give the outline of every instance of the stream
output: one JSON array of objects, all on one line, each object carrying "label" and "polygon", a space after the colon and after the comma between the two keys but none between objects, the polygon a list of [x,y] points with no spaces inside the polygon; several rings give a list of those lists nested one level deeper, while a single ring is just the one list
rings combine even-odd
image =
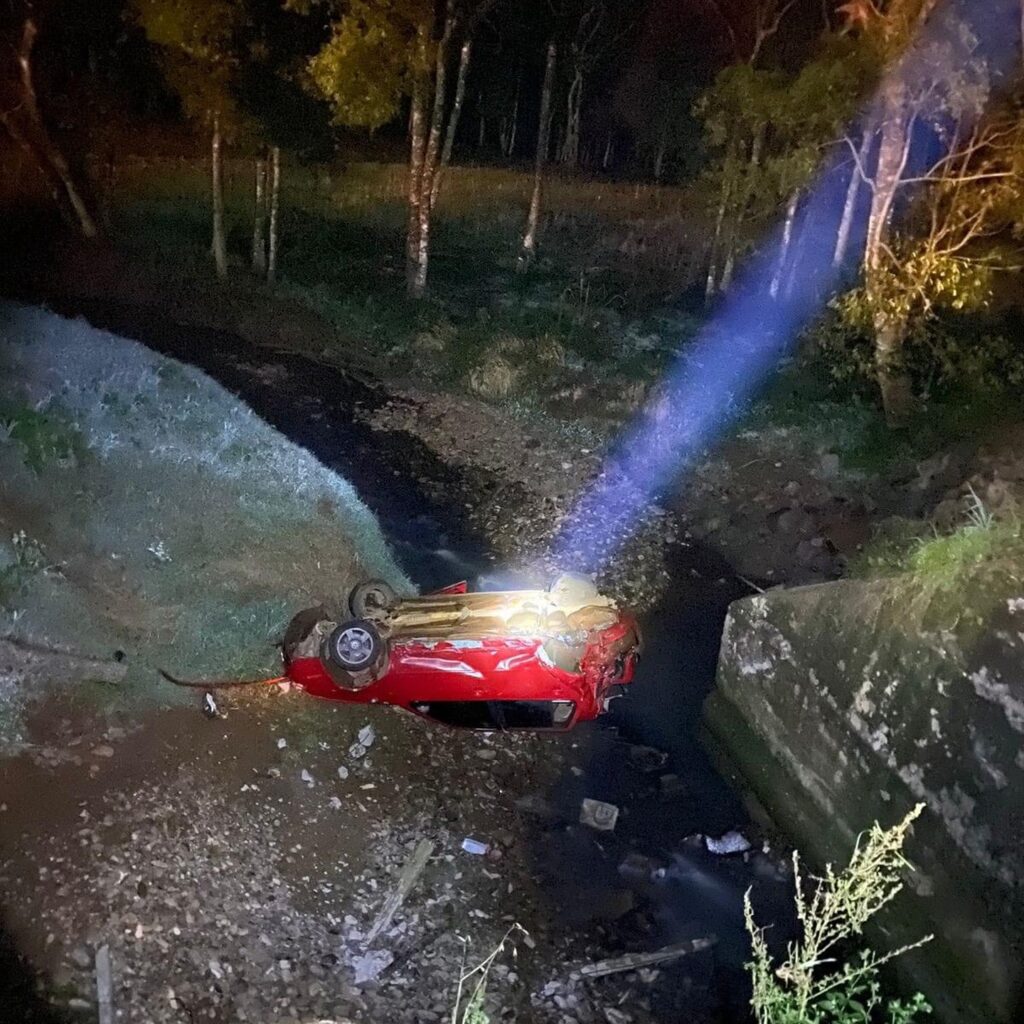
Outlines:
[{"label": "stream", "polygon": [[[789,897],[784,875],[756,847],[749,856],[715,856],[706,850],[698,834],[717,836],[733,828],[748,834],[751,827],[739,796],[716,771],[698,738],[701,705],[712,687],[721,630],[728,604],[747,591],[712,550],[679,545],[667,552],[673,582],[660,604],[642,619],[645,648],[634,686],[599,722],[586,724],[551,742],[574,745],[574,766],[546,798],[557,822],[575,822],[584,796],[609,801],[621,809],[616,831],[597,834],[584,827],[555,825],[538,817],[531,853],[552,913],[566,927],[594,931],[609,949],[649,948],[713,933],[720,939],[714,952],[680,960],[663,968],[648,992],[658,1020],[677,1021],[694,1010],[694,990],[703,993],[700,1011],[708,1019],[746,1020],[747,989],[742,965],[748,954],[741,909],[743,892],[755,883],[761,921],[784,919]],[[358,413],[392,400],[383,389],[295,354],[256,349],[231,333],[174,324],[162,310],[85,301],[51,302],[57,313],[84,316],[92,325],[139,341],[160,352],[199,367],[250,405],[261,417],[348,480],[376,516],[404,571],[425,591],[465,577],[484,589],[496,567],[486,542],[458,514],[466,502],[483,498],[500,484],[485,472],[452,467],[410,434],[372,430]],[[667,757],[651,770],[655,751]],[[619,867],[631,855],[629,871]]]}]

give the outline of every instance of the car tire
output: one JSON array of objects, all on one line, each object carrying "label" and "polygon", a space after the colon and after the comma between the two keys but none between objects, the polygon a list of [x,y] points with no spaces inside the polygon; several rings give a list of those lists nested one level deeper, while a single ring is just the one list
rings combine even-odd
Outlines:
[{"label": "car tire", "polygon": [[383,617],[395,607],[399,599],[393,587],[384,580],[373,579],[359,584],[352,590],[349,599],[349,607],[354,618],[371,620]]},{"label": "car tire", "polygon": [[386,645],[374,623],[366,619],[354,619],[338,624],[328,637],[324,647],[324,656],[330,665],[352,676],[374,672],[386,658],[387,652]]}]

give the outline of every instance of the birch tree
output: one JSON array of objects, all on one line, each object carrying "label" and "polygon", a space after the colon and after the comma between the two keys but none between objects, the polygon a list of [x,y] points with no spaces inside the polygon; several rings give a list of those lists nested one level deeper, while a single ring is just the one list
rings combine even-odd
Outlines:
[{"label": "birch tree", "polygon": [[[880,7],[857,0],[844,6],[850,30],[860,32],[889,70],[883,76],[881,90],[868,118],[879,127],[874,167],[866,166],[860,152],[851,149],[860,176],[871,193],[863,258],[863,296],[869,310],[874,341],[875,371],[887,420],[895,426],[905,420],[914,403],[910,378],[904,364],[903,349],[916,305],[929,293],[940,290],[936,267],[951,271],[957,264],[946,261],[969,244],[961,239],[963,202],[973,192],[956,189],[957,203],[946,204],[937,224],[919,238],[921,262],[910,261],[917,268],[907,276],[907,235],[895,245],[899,205],[909,206],[924,185],[941,186],[966,157],[975,161],[991,150],[991,138],[977,139],[974,128],[981,120],[991,92],[990,72],[982,55],[975,52],[971,28],[951,9],[936,15],[937,0],[891,0]],[[924,173],[915,169],[921,158],[918,152],[939,144],[948,154]],[[925,25],[932,16],[945,18],[941,32],[925,33]],[[959,222],[952,250],[947,250],[948,227]]]},{"label": "birch tree", "polygon": [[218,279],[226,279],[228,270],[224,207],[223,147],[226,130],[237,127],[240,117],[231,88],[239,63],[236,41],[245,16],[241,0],[132,0],[135,16],[149,40],[157,46],[166,80],[177,93],[187,114],[204,124],[210,133],[211,233],[211,251]]},{"label": "birch tree", "polygon": [[409,98],[409,173],[407,189],[406,289],[409,296],[417,299],[425,293],[428,275],[432,216],[438,197],[447,153],[449,157],[462,110],[473,34],[480,21],[493,6],[496,0],[448,0],[440,14],[430,0],[350,0],[338,9],[329,39],[309,63],[310,79],[331,105],[337,123],[354,127],[379,127],[395,117],[404,98]]},{"label": "birch tree", "polygon": [[551,116],[551,105],[557,57],[557,45],[552,39],[547,45],[544,74],[542,84],[532,194],[517,269],[521,274],[527,270],[536,253],[545,166],[548,156]]}]

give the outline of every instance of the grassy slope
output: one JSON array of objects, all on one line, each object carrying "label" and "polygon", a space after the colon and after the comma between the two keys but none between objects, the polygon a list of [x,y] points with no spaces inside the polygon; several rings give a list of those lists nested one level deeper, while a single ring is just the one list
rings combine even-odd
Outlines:
[{"label": "grassy slope", "polygon": [[[273,644],[297,608],[344,595],[360,574],[382,575],[406,587],[375,521],[349,485],[278,434],[205,375],[136,344],[31,308],[0,305],[0,361],[4,370],[0,414],[6,438],[0,445],[0,595],[2,632],[105,659],[123,650],[128,673],[123,693],[130,697],[157,685],[155,666],[215,674],[272,670],[277,662]],[[0,692],[8,710],[25,698],[15,674],[0,675]]]}]

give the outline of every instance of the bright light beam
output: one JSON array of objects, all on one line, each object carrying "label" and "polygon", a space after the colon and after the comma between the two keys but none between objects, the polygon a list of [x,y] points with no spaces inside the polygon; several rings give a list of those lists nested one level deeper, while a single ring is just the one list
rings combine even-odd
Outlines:
[{"label": "bright light beam", "polygon": [[[649,504],[693,465],[700,452],[716,438],[793,345],[845,271],[832,265],[836,223],[846,190],[846,176],[834,173],[840,161],[835,157],[821,171],[805,205],[806,225],[791,293],[769,298],[769,290],[781,228],[747,268],[715,319],[710,321],[668,374],[663,396],[636,419],[609,454],[603,471],[570,512],[553,540],[552,551],[558,560],[595,574],[610,560],[639,525]],[[913,84],[923,71],[922,62],[956,30],[958,19],[947,15],[970,8],[977,44],[974,51],[995,72],[1009,68],[1020,46],[1020,37],[988,0],[947,0],[945,8],[933,12],[914,42],[883,79],[866,113],[871,120],[886,90]],[[923,111],[922,121],[941,117],[941,110]],[[861,209],[858,230],[863,235],[865,215]]]}]

